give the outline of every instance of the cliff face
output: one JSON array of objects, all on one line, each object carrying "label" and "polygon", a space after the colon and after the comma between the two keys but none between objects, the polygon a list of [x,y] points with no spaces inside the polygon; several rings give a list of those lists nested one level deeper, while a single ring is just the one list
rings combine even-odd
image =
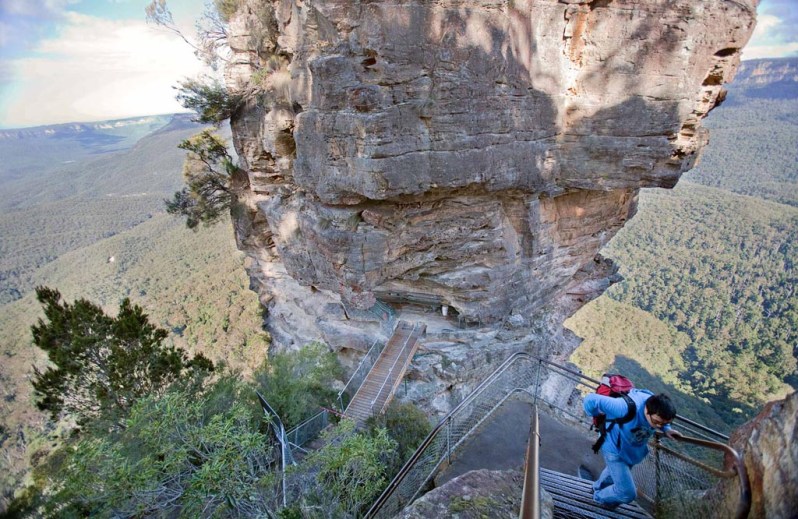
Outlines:
[{"label": "cliff face", "polygon": [[[519,348],[534,342],[544,354],[566,356],[574,345],[563,344],[561,324],[565,317],[609,286],[616,269],[597,253],[634,213],[640,187],[670,187],[694,164],[708,139],[700,121],[723,95],[722,84],[732,79],[755,22],[756,1],[568,0],[350,1],[246,0],[231,21],[230,42],[235,54],[225,73],[230,90],[246,94],[246,104],[231,120],[235,145],[245,170],[234,215],[238,244],[249,255],[248,271],[269,312],[268,325],[277,345],[285,346],[319,338],[336,348],[365,349],[379,332],[378,320],[369,310],[377,301],[437,310],[446,305],[450,318],[482,325],[481,338],[488,342],[511,330]],[[475,335],[452,342],[473,342]]]},{"label": "cliff face", "polygon": [[[794,518],[798,507],[798,393],[793,393],[783,400],[771,402],[752,420],[733,432],[730,443],[742,455],[751,485],[752,503],[749,518]],[[731,484],[726,494],[733,504],[739,496],[739,490]]]}]

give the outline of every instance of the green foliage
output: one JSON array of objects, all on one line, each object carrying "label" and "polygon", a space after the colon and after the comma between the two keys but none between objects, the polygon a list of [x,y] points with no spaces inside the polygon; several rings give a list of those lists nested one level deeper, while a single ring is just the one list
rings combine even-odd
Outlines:
[{"label": "green foliage", "polygon": [[141,400],[134,405],[123,429],[117,432],[96,431],[74,444],[52,482],[54,491],[45,508],[52,516],[87,515],[103,517],[252,517],[265,515],[275,506],[276,482],[273,447],[264,433],[265,425],[251,388],[226,375],[203,394],[175,388],[160,397],[152,396]]},{"label": "green foliage", "polygon": [[386,430],[391,438],[396,444],[396,455],[392,459],[394,463],[388,470],[388,474],[392,476],[396,474],[402,466],[418,448],[432,429],[432,425],[424,412],[411,403],[400,403],[394,399],[383,415],[370,418],[366,423],[367,428],[371,434],[379,434],[379,430]]},{"label": "green foliage", "polygon": [[315,413],[320,406],[331,406],[337,395],[332,388],[334,381],[342,376],[342,369],[335,354],[327,349],[326,345],[319,343],[311,343],[294,352],[278,353],[270,356],[264,366],[254,374],[254,378],[257,388],[276,411],[287,429],[297,425]]},{"label": "green foliage", "polygon": [[193,79],[187,79],[179,83],[176,99],[184,107],[197,113],[197,122],[219,124],[233,115],[241,103],[241,96],[230,94],[219,81],[208,77]]},{"label": "green foliage", "polygon": [[57,419],[63,411],[72,416],[81,424],[91,419],[124,416],[136,400],[151,394],[159,394],[182,376],[202,378],[207,372],[213,370],[213,364],[201,354],[189,360],[183,350],[163,344],[168,332],[152,325],[142,308],[124,298],[116,317],[107,316],[100,307],[84,299],[77,300],[73,304],[61,303],[61,294],[56,290],[40,286],[36,290],[37,298],[43,306],[46,320],[41,319],[31,328],[34,344],[46,352],[53,367],[49,367],[43,372],[36,368],[32,384],[39,399],[37,406],[42,410],[49,411],[53,419]]},{"label": "green foliage", "polygon": [[185,216],[187,228],[194,229],[202,222],[207,226],[217,222],[228,213],[232,202],[231,187],[231,177],[237,169],[233,163],[224,141],[210,130],[205,130],[181,143],[178,147],[188,151],[183,170],[184,181],[187,187],[175,193],[171,201],[166,201],[167,213]]},{"label": "green foliage", "polygon": [[385,429],[378,429],[371,434],[354,432],[354,421],[344,419],[337,428],[323,435],[324,447],[309,454],[303,465],[315,468],[317,485],[308,501],[324,511],[320,515],[328,517],[345,517],[360,516],[387,485],[389,476],[388,468],[394,464],[393,458],[397,447],[396,442],[390,438]]}]

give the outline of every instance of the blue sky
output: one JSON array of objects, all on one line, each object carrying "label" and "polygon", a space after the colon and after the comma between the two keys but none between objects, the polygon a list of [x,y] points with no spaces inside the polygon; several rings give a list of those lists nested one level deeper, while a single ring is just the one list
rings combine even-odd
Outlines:
[{"label": "blue sky", "polygon": [[[170,113],[184,110],[174,99],[173,85],[183,78],[196,76],[205,71],[189,46],[173,34],[145,23],[144,9],[149,0],[0,0],[0,128],[20,127],[69,122],[81,122],[160,113]],[[744,51],[743,59],[770,57],[798,56],[798,0],[762,0],[758,10],[758,25],[753,38]],[[194,23],[204,11],[204,0],[167,0],[177,22],[187,36],[194,36]]]}]

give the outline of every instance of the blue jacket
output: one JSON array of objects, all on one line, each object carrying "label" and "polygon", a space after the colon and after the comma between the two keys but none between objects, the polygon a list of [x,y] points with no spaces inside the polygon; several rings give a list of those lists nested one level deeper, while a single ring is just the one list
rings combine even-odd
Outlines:
[{"label": "blue jacket", "polygon": [[[621,425],[616,424],[608,433],[606,440],[601,448],[602,452],[615,454],[624,462],[631,466],[640,463],[648,453],[648,442],[656,429],[652,428],[645,417],[645,402],[653,395],[650,391],[641,389],[632,389],[629,394],[636,404],[637,410],[631,421]],[[596,416],[602,413],[606,415],[609,428],[609,420],[624,418],[628,410],[628,405],[624,399],[600,395],[592,393],[584,398],[583,405],[585,412],[591,416]],[[666,425],[662,428],[663,432],[670,430],[670,425]],[[620,436],[620,449],[618,440]]]}]

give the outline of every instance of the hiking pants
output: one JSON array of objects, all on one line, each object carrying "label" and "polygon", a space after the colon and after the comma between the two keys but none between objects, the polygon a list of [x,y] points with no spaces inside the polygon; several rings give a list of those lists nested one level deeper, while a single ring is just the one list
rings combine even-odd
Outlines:
[{"label": "hiking pants", "polygon": [[617,454],[602,451],[605,460],[606,466],[597,480],[593,485],[594,494],[593,499],[600,504],[611,507],[630,502],[634,500],[636,496],[636,489],[632,477],[631,470],[631,466],[620,460]]}]

